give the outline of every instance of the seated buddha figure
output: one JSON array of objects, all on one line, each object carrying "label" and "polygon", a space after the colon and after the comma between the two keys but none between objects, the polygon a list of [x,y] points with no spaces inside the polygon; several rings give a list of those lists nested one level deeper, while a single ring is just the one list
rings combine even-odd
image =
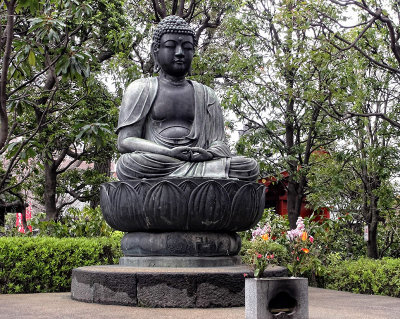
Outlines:
[{"label": "seated buddha figure", "polygon": [[197,82],[184,78],[190,70],[196,43],[195,33],[182,18],[175,16],[168,16],[159,23],[153,35],[152,52],[155,62],[155,69],[160,76],[136,80],[127,87],[120,110],[117,132],[118,136],[118,149],[122,154],[117,163],[116,170],[119,180],[165,177],[183,177],[230,178],[251,181],[256,180],[259,170],[255,160],[239,156],[232,156],[228,147],[225,143],[224,124],[221,107],[214,91],[210,88]]}]

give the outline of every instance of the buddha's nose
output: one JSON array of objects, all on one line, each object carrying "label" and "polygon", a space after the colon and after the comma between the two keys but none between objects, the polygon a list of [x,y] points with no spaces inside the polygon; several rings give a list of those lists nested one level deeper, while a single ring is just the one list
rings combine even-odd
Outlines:
[{"label": "buddha's nose", "polygon": [[179,44],[176,48],[175,55],[177,57],[182,57],[184,56],[182,48]]}]

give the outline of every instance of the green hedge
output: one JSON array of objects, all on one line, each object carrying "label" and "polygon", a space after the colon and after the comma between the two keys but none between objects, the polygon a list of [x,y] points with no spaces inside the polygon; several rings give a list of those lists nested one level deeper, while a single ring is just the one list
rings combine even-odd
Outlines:
[{"label": "green hedge", "polygon": [[120,250],[120,238],[101,237],[95,238],[63,238],[41,237],[0,237],[0,293],[25,293],[48,292],[61,292],[70,290],[72,269],[77,267],[90,265],[103,264],[117,264],[119,258],[122,254]]},{"label": "green hedge", "polygon": [[380,260],[375,260],[366,258],[362,258],[355,261],[348,260],[346,261],[334,263],[328,267],[327,267],[324,278],[326,288],[330,289],[347,291],[357,293],[367,294],[384,295],[396,297],[400,297],[400,259],[384,258]]}]

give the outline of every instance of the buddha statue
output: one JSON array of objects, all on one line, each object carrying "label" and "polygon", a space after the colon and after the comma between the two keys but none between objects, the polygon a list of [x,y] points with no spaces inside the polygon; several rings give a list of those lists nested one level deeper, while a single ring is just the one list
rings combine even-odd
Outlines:
[{"label": "buddha statue", "polygon": [[159,73],[158,77],[138,79],[129,85],[123,97],[118,124],[118,149],[122,154],[117,163],[116,172],[120,181],[145,178],[174,177],[188,178],[193,177],[237,179],[247,181],[255,181],[259,173],[258,166],[255,160],[239,156],[232,156],[225,142],[223,114],[214,90],[197,82],[185,78],[189,72],[196,45],[195,33],[181,17],[169,16],[162,20],[156,28],[151,49],[155,63],[155,71]]}]

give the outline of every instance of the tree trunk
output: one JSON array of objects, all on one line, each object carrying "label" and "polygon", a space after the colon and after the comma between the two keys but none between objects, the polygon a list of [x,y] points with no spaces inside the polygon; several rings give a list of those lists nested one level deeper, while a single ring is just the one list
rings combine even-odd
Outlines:
[{"label": "tree trunk", "polygon": [[377,238],[377,230],[378,222],[376,218],[374,219],[374,217],[372,222],[368,224],[368,232],[367,251],[367,255],[369,258],[378,259],[378,255]]},{"label": "tree trunk", "polygon": [[44,164],[45,178],[44,199],[44,203],[46,216],[46,220],[57,220],[58,216],[58,213],[56,205],[56,201],[57,173],[56,168],[53,162],[50,165],[46,160]]},{"label": "tree trunk", "polygon": [[379,183],[379,177],[375,177],[370,179],[371,183],[371,188],[369,191],[370,204],[369,208],[368,229],[367,254],[367,256],[370,258],[378,259],[379,255],[378,253],[377,238],[377,229],[379,221],[378,201],[378,197],[374,193],[375,190],[379,188],[380,181]]},{"label": "tree trunk", "polygon": [[[12,44],[14,33],[14,27],[15,17],[14,13],[16,4],[16,0],[13,0],[6,3],[7,9],[7,22],[4,34],[1,35],[6,37],[5,44],[4,53],[2,57],[2,70],[0,76],[0,148],[3,148],[5,144],[7,139],[9,126],[7,110],[7,101],[8,97],[7,93],[8,73],[12,51]],[[0,49],[3,51],[3,48]]]},{"label": "tree trunk", "polygon": [[301,192],[298,191],[298,182],[294,181],[290,176],[289,179],[287,191],[287,206],[288,216],[290,227],[290,229],[295,229],[297,220],[300,215],[301,206],[303,197]]}]

